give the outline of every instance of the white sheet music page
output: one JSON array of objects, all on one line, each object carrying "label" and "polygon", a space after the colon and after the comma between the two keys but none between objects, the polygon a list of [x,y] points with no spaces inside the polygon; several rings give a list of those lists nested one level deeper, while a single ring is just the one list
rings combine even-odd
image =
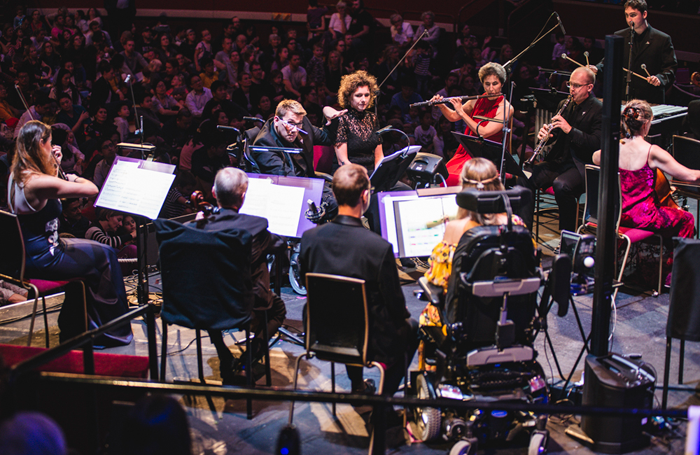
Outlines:
[{"label": "white sheet music page", "polygon": [[433,248],[442,240],[445,230],[445,219],[456,217],[458,208],[454,195],[438,197],[422,198],[400,202],[400,212],[401,232],[406,256],[409,257],[430,255]]},{"label": "white sheet music page", "polygon": [[155,171],[140,168],[140,163],[136,162],[116,160],[95,204],[96,206],[125,212],[153,219],[157,218],[168,192],[175,178],[175,174]]},{"label": "white sheet music page", "polygon": [[251,178],[244,203],[240,210],[241,213],[263,217],[268,220],[270,232],[280,235],[294,237],[297,232],[299,219],[304,199],[304,188],[287,186],[277,185],[266,179]]}]

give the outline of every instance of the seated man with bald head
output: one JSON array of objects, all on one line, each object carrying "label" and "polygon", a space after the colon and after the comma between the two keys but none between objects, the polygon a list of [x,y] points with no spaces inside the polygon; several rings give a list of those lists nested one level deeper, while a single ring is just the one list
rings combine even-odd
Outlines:
[{"label": "seated man with bald head", "polygon": [[[576,203],[585,189],[585,164],[593,164],[592,159],[593,152],[600,149],[602,129],[602,103],[594,95],[592,91],[595,83],[595,75],[589,68],[579,67],[572,73],[568,82],[571,100],[561,114],[553,116],[550,131],[546,125],[537,133],[539,141],[550,138],[551,150],[544,160],[531,168],[532,175],[529,179],[519,178],[518,183],[533,190],[552,187],[559,210],[559,230],[576,231]],[[532,212],[522,215],[528,227],[532,227]],[[557,109],[558,112],[565,101],[561,101]]]},{"label": "seated man with bald head", "polygon": [[[387,367],[383,394],[391,397],[397,390],[405,371],[405,360],[409,365],[418,345],[416,320],[411,320],[400,284],[392,246],[377,234],[363,227],[361,219],[370,202],[370,183],[366,168],[356,164],[346,164],[336,171],[333,178],[333,192],[338,204],[338,215],[333,221],[305,232],[302,237],[300,258],[302,279],[309,273],[324,273],[362,279],[366,281],[369,315],[369,360],[384,363]],[[363,382],[362,368],[346,366],[353,392],[367,392],[372,386]]]},{"label": "seated man with bald head", "polygon": [[[217,200],[219,211],[204,220],[193,222],[199,228],[209,231],[218,231],[234,228],[247,230],[253,237],[251,271],[253,282],[253,292],[255,296],[254,308],[255,320],[253,327],[255,335],[252,346],[254,358],[263,354],[263,343],[269,341],[263,339],[263,323],[266,310],[268,334],[271,338],[275,334],[286,318],[286,308],[283,300],[270,289],[270,278],[267,263],[267,254],[272,253],[285,244],[280,238],[268,231],[268,221],[264,218],[238,213],[244,202],[248,187],[248,176],[241,170],[230,166],[217,171],[211,195]],[[220,331],[209,331],[210,339],[215,346],[220,360],[220,371],[224,384],[235,383],[236,363],[230,351],[224,342]]]}]

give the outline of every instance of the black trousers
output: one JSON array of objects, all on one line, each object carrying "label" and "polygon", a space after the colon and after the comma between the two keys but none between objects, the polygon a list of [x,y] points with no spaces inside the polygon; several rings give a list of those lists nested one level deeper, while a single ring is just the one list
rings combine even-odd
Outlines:
[{"label": "black trousers", "polygon": [[[545,162],[532,167],[532,174],[529,179],[519,178],[518,183],[531,189],[534,195],[535,189],[545,189],[552,186],[559,211],[559,226],[560,230],[576,231],[576,219],[577,201],[585,191],[585,182],[583,174],[576,163],[571,162],[560,164]],[[532,226],[534,215],[534,205],[533,210],[526,214],[524,221],[528,226]]]},{"label": "black trousers", "polygon": [[[267,326],[268,334],[271,338],[276,333],[286,318],[286,308],[283,300],[273,292],[273,296],[271,306],[267,311]],[[217,330],[208,330],[211,343],[215,346],[220,362],[220,369],[222,373],[230,370],[233,364],[234,358],[230,350],[223,340],[222,332]],[[262,348],[262,342],[267,342],[270,340],[263,340],[263,325],[265,318],[265,310],[254,310],[253,330],[255,334],[255,338],[251,346],[253,350],[253,357],[257,354],[259,349]]]},{"label": "black trousers", "polygon": [[[395,360],[390,364],[386,364],[385,378],[383,392],[383,396],[392,396],[396,393],[408,367],[411,362],[419,344],[418,335],[418,324],[416,320],[411,318],[406,320],[406,322],[400,330],[399,335],[405,342],[406,350],[397,354]],[[354,392],[363,388],[363,367],[346,366],[346,370]]]}]

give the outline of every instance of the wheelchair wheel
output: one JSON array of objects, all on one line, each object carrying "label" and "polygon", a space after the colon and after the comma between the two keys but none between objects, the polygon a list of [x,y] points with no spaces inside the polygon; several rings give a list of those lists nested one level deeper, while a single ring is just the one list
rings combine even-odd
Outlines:
[{"label": "wheelchair wheel", "polygon": [[469,441],[465,440],[459,440],[451,449],[448,455],[472,455],[476,454],[477,449],[475,444],[473,444]]},{"label": "wheelchair wheel", "polygon": [[[424,407],[420,407],[415,410],[415,420],[419,439],[423,441],[429,441],[435,438],[440,434],[441,426],[441,413],[439,409]],[[435,398],[431,392],[431,388],[428,383],[427,378],[422,374],[417,376],[416,384],[417,398],[422,399],[428,399]]]},{"label": "wheelchair wheel", "polygon": [[295,292],[300,295],[303,296],[307,295],[307,291],[305,287],[302,283],[301,276],[300,278],[299,251],[293,251],[290,257],[289,278],[290,284],[294,291]]},{"label": "wheelchair wheel", "polygon": [[542,455],[547,453],[547,448],[548,436],[546,432],[535,431],[531,436],[529,445],[528,450],[528,455]]}]

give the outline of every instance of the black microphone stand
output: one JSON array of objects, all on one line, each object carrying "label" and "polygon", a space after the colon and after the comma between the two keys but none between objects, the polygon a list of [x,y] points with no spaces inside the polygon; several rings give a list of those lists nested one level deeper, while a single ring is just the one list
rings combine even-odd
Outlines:
[{"label": "black microphone stand", "polygon": [[635,34],[633,21],[630,27],[629,52],[627,69],[626,76],[626,102],[630,102],[630,87],[632,76],[632,56],[634,36]]},{"label": "black microphone stand", "polygon": [[505,103],[505,94],[504,96],[503,123],[502,129],[503,133],[502,144],[502,153],[500,165],[500,177],[503,184],[505,185],[505,161],[506,147],[508,135],[511,131],[511,129],[508,121],[507,121],[510,108],[512,105],[512,98],[515,85],[514,81],[510,81],[510,94],[509,98],[508,103]]},{"label": "black microphone stand", "polygon": [[[413,49],[424,37],[428,35],[428,31],[426,29],[421,36],[416,39],[412,46],[408,49],[402,57],[384,79],[378,86],[378,92],[380,92],[381,88],[384,84],[395,71],[398,67],[405,59],[407,56]],[[379,116],[378,115],[378,104],[375,99],[375,117]]]},{"label": "black microphone stand", "polygon": [[[527,47],[517,55],[503,65],[504,69],[509,73],[510,73],[511,68],[516,61],[524,54],[531,49],[531,48],[545,37],[547,36],[559,26],[558,22],[554,27],[543,33],[541,29],[539,36]],[[555,13],[552,13],[545,24],[553,17]]]}]

